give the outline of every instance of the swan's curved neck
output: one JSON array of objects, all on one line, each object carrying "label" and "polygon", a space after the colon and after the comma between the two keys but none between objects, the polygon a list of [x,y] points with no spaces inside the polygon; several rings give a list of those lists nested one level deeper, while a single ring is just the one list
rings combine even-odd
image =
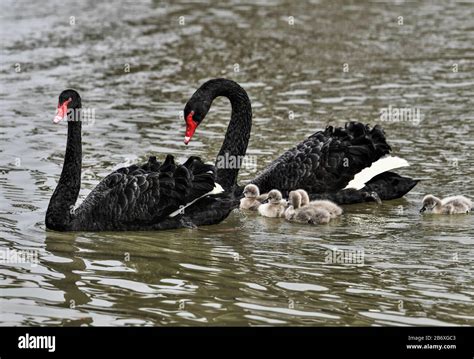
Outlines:
[{"label": "swan's curved neck", "polygon": [[231,117],[225,136],[224,141],[216,158],[217,178],[217,182],[227,191],[233,188],[236,184],[238,173],[243,164],[250,136],[252,121],[252,112],[250,100],[245,90],[236,83],[232,81],[221,79],[214,82],[210,87],[209,96],[210,94],[210,102],[217,97],[222,96],[227,97],[231,103],[232,110]]},{"label": "swan's curved neck", "polygon": [[81,180],[82,153],[81,132],[81,120],[68,121],[68,125],[67,144],[63,167],[58,184],[50,200],[46,215],[46,227],[50,229],[59,230],[65,230],[70,228],[73,215],[73,209],[80,190]]}]

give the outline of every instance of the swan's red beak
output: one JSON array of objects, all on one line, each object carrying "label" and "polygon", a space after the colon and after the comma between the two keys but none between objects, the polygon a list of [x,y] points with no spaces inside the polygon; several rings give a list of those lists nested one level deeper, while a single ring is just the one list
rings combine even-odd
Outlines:
[{"label": "swan's red beak", "polygon": [[197,122],[193,120],[194,111],[191,111],[186,118],[186,130],[185,134],[184,143],[187,145],[190,141],[195,132],[196,128],[197,128],[198,124]]},{"label": "swan's red beak", "polygon": [[61,103],[58,104],[57,113],[53,120],[54,123],[56,124],[60,122],[66,115],[68,110],[68,105],[72,100],[73,99],[68,99],[61,104]]}]

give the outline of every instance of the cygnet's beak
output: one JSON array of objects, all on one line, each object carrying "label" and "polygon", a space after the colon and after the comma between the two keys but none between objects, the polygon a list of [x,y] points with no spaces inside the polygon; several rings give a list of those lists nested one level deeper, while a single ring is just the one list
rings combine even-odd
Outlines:
[{"label": "cygnet's beak", "polygon": [[426,211],[426,207],[424,206],[418,211],[421,213],[425,212]]}]

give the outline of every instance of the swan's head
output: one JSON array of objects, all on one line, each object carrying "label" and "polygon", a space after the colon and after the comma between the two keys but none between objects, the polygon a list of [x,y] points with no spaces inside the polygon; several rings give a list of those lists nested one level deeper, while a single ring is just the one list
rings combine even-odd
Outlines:
[{"label": "swan's head", "polygon": [[271,204],[276,204],[280,203],[282,199],[282,195],[280,191],[275,189],[273,190],[271,190],[268,194],[268,202],[273,203]]},{"label": "swan's head", "polygon": [[78,92],[71,89],[67,89],[60,94],[58,104],[56,116],[54,117],[53,122],[57,124],[62,120],[68,115],[68,120],[72,120],[72,121],[76,119],[76,109],[81,109],[81,98]]},{"label": "swan's head", "polygon": [[430,194],[424,197],[422,203],[422,208],[420,209],[420,213],[422,213],[428,210],[429,211],[433,210],[433,209],[440,201],[438,198]]},{"label": "swan's head", "polygon": [[300,192],[301,191],[291,191],[289,194],[289,201],[295,210],[296,209],[300,208],[302,204],[302,196]]},{"label": "swan's head", "polygon": [[233,109],[234,107],[234,101],[239,101],[239,106],[242,105],[250,117],[251,122],[251,110],[250,101],[244,89],[234,81],[222,78],[216,78],[207,81],[199,87],[186,104],[184,111],[184,116],[186,123],[186,131],[184,143],[188,144],[192,138],[197,127],[204,119],[209,111],[212,103],[215,98],[221,96],[227,97],[231,102]]},{"label": "swan's head", "polygon": [[259,196],[260,194],[259,189],[256,185],[252,184],[248,184],[250,185],[246,185],[243,192],[244,196],[248,198],[255,198]]},{"label": "swan's head", "polygon": [[187,103],[184,110],[184,116],[186,124],[186,129],[184,142],[187,146],[194,134],[197,127],[203,120],[207,114],[210,108],[211,102],[203,96],[199,90],[191,97],[191,98]]}]

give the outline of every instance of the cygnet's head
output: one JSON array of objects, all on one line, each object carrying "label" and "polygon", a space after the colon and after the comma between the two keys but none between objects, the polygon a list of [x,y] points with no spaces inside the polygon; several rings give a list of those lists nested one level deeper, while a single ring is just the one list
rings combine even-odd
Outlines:
[{"label": "cygnet's head", "polygon": [[420,213],[422,213],[428,210],[429,211],[431,211],[440,201],[438,198],[430,194],[427,194],[423,199],[422,204],[422,208],[420,209]]},{"label": "cygnet's head", "polygon": [[291,191],[289,194],[289,201],[295,210],[296,209],[301,207],[302,199],[301,193],[298,191]]},{"label": "cygnet's head", "polygon": [[304,206],[309,204],[310,203],[310,199],[307,192],[303,189],[298,189],[297,191],[301,196],[301,206]]},{"label": "cygnet's head", "polygon": [[273,204],[277,204],[281,202],[282,198],[282,194],[281,193],[279,190],[273,189],[275,190],[271,190],[268,194],[268,201]]},{"label": "cygnet's head", "polygon": [[260,194],[259,188],[255,185],[253,184],[249,184],[245,186],[243,193],[246,198],[255,198],[259,196]]}]

